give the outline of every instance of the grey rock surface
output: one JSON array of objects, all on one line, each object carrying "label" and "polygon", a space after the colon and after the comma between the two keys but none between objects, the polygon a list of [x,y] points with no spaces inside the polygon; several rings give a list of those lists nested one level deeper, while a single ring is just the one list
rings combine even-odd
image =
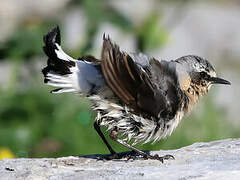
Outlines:
[{"label": "grey rock surface", "polygon": [[13,179],[38,180],[46,179],[55,180],[104,179],[161,179],[179,179],[183,180],[194,179],[214,179],[223,180],[228,179],[235,180],[240,179],[240,139],[226,139],[207,143],[196,143],[192,145],[175,150],[161,151],[151,152],[151,154],[157,154],[162,155],[171,154],[175,156],[175,160],[167,160],[163,163],[156,160],[115,160],[109,161],[95,160],[99,156],[71,157],[53,158],[31,159],[19,158],[21,159],[5,159],[0,161],[0,179],[9,180]]}]

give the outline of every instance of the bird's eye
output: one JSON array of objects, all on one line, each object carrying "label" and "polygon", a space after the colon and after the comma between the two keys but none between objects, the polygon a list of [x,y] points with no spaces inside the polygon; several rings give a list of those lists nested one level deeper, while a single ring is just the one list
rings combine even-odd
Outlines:
[{"label": "bird's eye", "polygon": [[202,71],[201,73],[200,71],[200,75],[203,79],[204,78],[208,76],[207,73]]},{"label": "bird's eye", "polygon": [[200,71],[200,75],[202,79],[208,80],[210,77],[207,73],[202,71],[201,73]]}]

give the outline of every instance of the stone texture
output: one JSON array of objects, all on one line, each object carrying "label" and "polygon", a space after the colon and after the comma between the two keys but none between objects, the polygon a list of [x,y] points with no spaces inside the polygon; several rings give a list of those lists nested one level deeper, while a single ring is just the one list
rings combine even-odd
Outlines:
[{"label": "stone texture", "polygon": [[227,139],[205,143],[196,143],[192,145],[175,150],[150,152],[153,154],[165,155],[166,154],[171,154],[175,156],[175,160],[168,160],[163,163],[155,160],[119,160],[107,161],[95,160],[99,155],[95,155],[80,157],[66,157],[54,159],[55,158],[29,159],[22,158],[18,159],[5,159],[0,161],[0,179],[9,180],[14,179],[23,179],[27,180],[36,179],[64,180],[95,179],[162,179],[179,179],[183,180],[194,179],[216,179],[220,180],[231,179],[240,179],[240,139]]}]

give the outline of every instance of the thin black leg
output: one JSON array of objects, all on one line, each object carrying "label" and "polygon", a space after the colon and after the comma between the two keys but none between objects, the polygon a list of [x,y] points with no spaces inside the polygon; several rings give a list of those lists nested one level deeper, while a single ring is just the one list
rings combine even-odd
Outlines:
[{"label": "thin black leg", "polygon": [[99,124],[95,121],[94,123],[94,127],[98,134],[101,138],[105,144],[112,155],[117,153],[115,152],[107,141],[105,137],[100,128]]},{"label": "thin black leg", "polygon": [[157,155],[157,154],[153,156],[149,154],[134,147],[130,145],[124,141],[120,139],[117,138],[117,133],[116,131],[112,131],[110,134],[111,139],[130,149],[135,152],[147,159],[151,159],[160,160],[162,162],[164,161],[162,160],[173,159],[174,159],[174,156],[170,155],[166,155],[161,157]]}]

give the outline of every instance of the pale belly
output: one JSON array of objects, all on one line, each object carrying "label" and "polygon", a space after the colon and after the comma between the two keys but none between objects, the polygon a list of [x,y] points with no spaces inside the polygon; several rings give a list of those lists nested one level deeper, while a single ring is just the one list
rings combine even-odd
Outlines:
[{"label": "pale belly", "polygon": [[94,108],[98,113],[96,118],[96,122],[97,120],[101,126],[106,126],[109,131],[115,130],[119,133],[119,137],[121,137],[127,142],[133,139],[133,144],[142,143],[152,142],[156,142],[159,140],[170,136],[179,123],[182,118],[184,114],[182,111],[177,112],[174,118],[170,120],[166,121],[160,119],[158,120],[147,119],[137,115],[130,113],[127,107],[121,106],[115,102],[111,98],[111,101],[100,98],[100,96],[89,97],[94,103]]}]

